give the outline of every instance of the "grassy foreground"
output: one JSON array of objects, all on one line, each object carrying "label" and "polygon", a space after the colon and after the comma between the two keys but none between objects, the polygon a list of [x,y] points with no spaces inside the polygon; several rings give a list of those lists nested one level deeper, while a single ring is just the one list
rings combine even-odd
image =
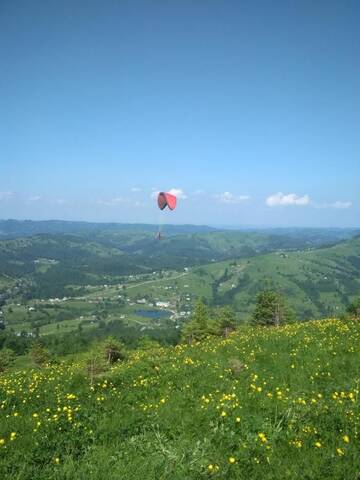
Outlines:
[{"label": "grassy foreground", "polygon": [[14,372],[0,377],[0,479],[173,479],[200,479],[204,478],[233,479],[360,479],[360,417],[359,413],[360,323],[339,321],[330,319],[286,326],[277,329],[259,328],[242,330],[223,340],[210,339],[201,344],[164,349],[160,348],[134,354],[128,361],[115,367],[92,386],[79,365],[61,365],[38,370]]}]

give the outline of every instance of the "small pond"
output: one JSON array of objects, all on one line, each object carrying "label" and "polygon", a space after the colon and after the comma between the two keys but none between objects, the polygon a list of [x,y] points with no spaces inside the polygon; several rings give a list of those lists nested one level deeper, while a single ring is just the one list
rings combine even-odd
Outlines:
[{"label": "small pond", "polygon": [[158,310],[136,310],[135,313],[137,315],[143,317],[155,319],[164,318],[169,318],[172,313],[172,312],[164,310],[156,311]]}]

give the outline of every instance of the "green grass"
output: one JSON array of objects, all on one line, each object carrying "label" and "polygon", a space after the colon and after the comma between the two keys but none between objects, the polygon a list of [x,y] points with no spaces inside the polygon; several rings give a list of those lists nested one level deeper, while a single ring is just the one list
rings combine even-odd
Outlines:
[{"label": "green grass", "polygon": [[12,372],[0,377],[0,451],[0,479],[104,479],[145,480],[176,479],[187,480],[209,478],[232,480],[251,479],[357,479],[360,471],[359,440],[360,323],[324,320],[273,328],[244,328],[227,339],[210,339],[201,344],[133,353],[128,360],[97,379],[92,387],[79,364],[64,364],[39,370]]}]

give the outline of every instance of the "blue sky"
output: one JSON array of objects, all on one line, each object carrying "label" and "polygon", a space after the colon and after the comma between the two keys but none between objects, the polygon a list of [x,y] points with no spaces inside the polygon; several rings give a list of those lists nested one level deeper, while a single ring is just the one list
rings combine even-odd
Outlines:
[{"label": "blue sky", "polygon": [[165,222],[239,225],[316,226],[360,226],[360,3],[356,1],[221,1],[217,0],[127,1],[17,1],[3,0],[0,6],[0,218],[67,219],[128,222],[158,222],[159,216],[153,197],[156,190],[179,190],[179,204],[176,212],[162,213]]}]

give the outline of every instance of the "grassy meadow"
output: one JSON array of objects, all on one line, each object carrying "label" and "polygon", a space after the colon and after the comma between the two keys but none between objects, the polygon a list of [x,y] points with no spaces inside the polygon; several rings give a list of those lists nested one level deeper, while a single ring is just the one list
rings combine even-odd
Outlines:
[{"label": "grassy meadow", "polygon": [[359,322],[328,319],[284,326],[279,328],[243,327],[226,339],[210,338],[202,343],[165,348],[155,347],[130,353],[128,358],[91,382],[85,374],[81,356],[75,364],[63,363],[36,370],[14,371],[0,376],[0,478],[5,479],[154,479],[307,479],[355,479],[360,477],[359,436],[360,326]]}]

